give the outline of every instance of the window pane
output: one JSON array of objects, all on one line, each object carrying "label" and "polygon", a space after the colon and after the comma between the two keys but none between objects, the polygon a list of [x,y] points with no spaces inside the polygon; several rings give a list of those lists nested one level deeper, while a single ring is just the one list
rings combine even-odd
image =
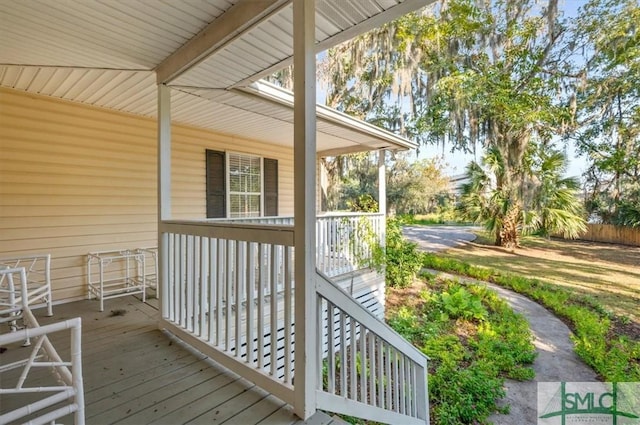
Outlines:
[{"label": "window pane", "polygon": [[261,215],[261,198],[262,194],[261,179],[261,158],[249,155],[229,154],[229,194],[230,200],[229,205],[231,217],[252,217]]},{"label": "window pane", "polygon": [[261,180],[260,175],[253,175],[255,176],[251,176],[250,182],[249,189],[248,191],[256,193],[261,191],[260,186]]},{"label": "window pane", "polygon": [[229,187],[231,192],[235,192],[240,191],[240,177],[238,174],[234,174],[230,173],[229,180]]},{"label": "window pane", "polygon": [[254,216],[259,216],[260,212],[260,196],[258,195],[248,195],[248,206],[249,213],[253,215]]}]

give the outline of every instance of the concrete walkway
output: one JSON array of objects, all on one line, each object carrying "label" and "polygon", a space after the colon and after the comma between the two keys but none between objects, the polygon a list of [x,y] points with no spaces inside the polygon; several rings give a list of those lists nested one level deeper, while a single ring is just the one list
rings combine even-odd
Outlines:
[{"label": "concrete walkway", "polygon": [[[534,343],[538,355],[533,365],[536,375],[535,380],[523,382],[507,380],[505,384],[507,394],[504,403],[510,405],[510,413],[506,415],[493,414],[488,420],[497,425],[537,425],[537,382],[546,382],[571,381],[578,382],[590,382],[598,380],[595,372],[580,359],[575,353],[570,339],[571,331],[562,321],[544,307],[524,296],[496,285],[471,279],[454,276],[433,271],[438,274],[451,277],[455,277],[463,281],[483,284],[496,291],[517,312],[521,314],[529,321],[531,330],[534,336]],[[422,249],[433,250],[439,246],[448,245],[442,241],[448,231],[438,232],[437,227],[433,226],[424,228],[412,227],[410,232],[404,232],[407,238],[419,244]],[[430,241],[430,234],[436,233],[436,239]],[[424,249],[428,247],[433,249]]]}]

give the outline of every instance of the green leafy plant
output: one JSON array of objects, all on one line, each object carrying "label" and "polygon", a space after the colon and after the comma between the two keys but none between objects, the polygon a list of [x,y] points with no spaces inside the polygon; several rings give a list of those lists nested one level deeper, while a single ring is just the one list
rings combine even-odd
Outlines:
[{"label": "green leafy plant", "polygon": [[457,318],[461,317],[467,319],[485,320],[487,314],[487,310],[483,306],[479,297],[473,295],[463,287],[460,286],[450,291],[445,291],[440,294],[439,299],[439,303],[446,314],[453,318]]},{"label": "green leafy plant", "polygon": [[559,316],[568,320],[574,332],[572,337],[577,354],[607,381],[640,381],[640,341],[630,341],[624,336],[612,336],[612,319],[617,319],[612,313],[604,308],[592,298],[574,294],[570,290],[547,283],[540,280],[502,272],[484,267],[477,267],[461,261],[432,254],[428,254],[423,256],[425,267],[454,273],[492,282],[528,296],[548,308]]},{"label": "green leafy plant", "polygon": [[[504,396],[503,384],[504,378],[525,380],[533,378],[534,372],[530,366],[536,356],[528,323],[522,316],[517,314],[492,291],[478,285],[463,285],[456,281],[437,279],[426,273],[421,283],[426,285],[410,305],[401,306],[391,313],[388,321],[390,325],[430,357],[429,366],[429,390],[432,424],[482,424],[492,412],[508,410],[498,406],[495,401]],[[393,290],[395,296],[401,296],[404,289],[398,288]]]}]

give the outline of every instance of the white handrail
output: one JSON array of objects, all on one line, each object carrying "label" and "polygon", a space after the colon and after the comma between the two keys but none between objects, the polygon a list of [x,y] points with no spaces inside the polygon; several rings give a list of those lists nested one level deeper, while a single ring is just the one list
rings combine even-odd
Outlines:
[{"label": "white handrail", "polygon": [[371,420],[389,423],[429,424],[427,377],[427,357],[387,325],[379,320],[337,286],[325,275],[317,270],[315,284],[318,297],[318,328],[322,330],[317,336],[318,356],[325,359],[326,367],[319,364],[317,398],[318,408]]}]

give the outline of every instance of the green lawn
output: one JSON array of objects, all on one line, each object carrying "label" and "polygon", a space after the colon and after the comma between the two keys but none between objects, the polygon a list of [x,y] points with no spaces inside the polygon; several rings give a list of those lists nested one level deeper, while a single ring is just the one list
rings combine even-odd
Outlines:
[{"label": "green lawn", "polygon": [[481,235],[475,242],[459,248],[448,250],[445,256],[457,259],[473,265],[488,267],[506,272],[516,273],[528,277],[537,278],[547,282],[570,288],[577,294],[592,297],[596,303],[619,316],[627,318],[640,327],[640,247],[551,239],[533,238],[524,238],[521,249],[511,250],[492,246],[488,238]]}]

